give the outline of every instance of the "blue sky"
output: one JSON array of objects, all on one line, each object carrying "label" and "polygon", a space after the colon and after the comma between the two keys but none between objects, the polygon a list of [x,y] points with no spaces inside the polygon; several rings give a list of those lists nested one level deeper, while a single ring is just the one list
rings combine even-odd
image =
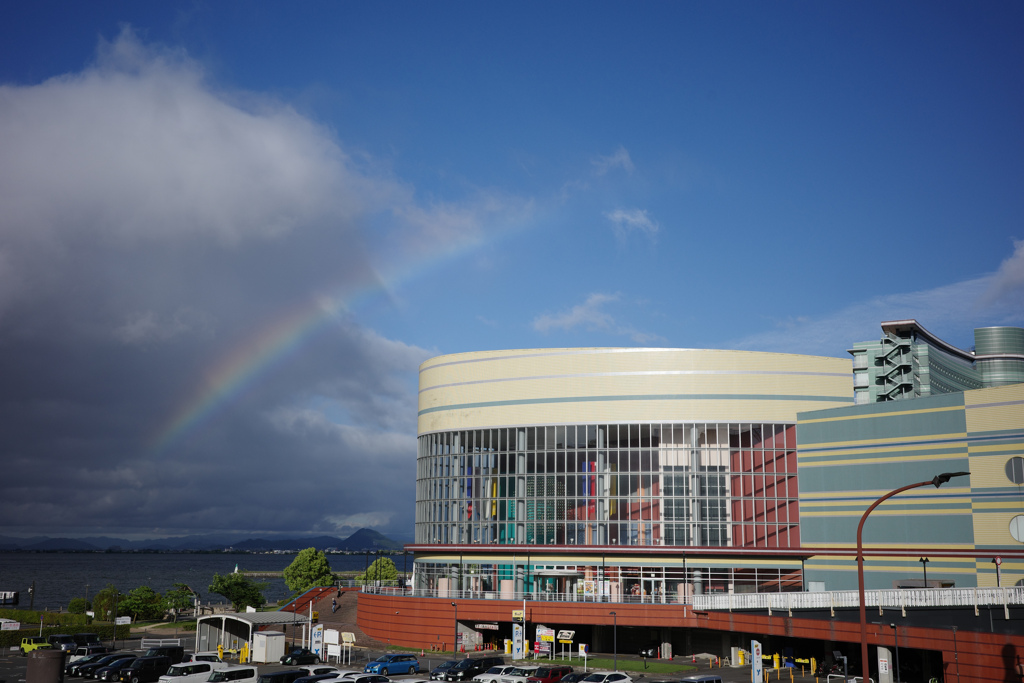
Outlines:
[{"label": "blue sky", "polygon": [[[0,25],[0,344],[5,459],[17,476],[1,486],[12,511],[0,535],[118,533],[135,538],[201,532],[346,534],[365,525],[399,536],[411,530],[417,365],[432,355],[484,349],[550,346],[649,346],[737,348],[842,356],[853,342],[877,337],[881,320],[912,317],[955,345],[970,347],[975,326],[1024,324],[1024,11],[1018,3],[494,3],[42,2],[4,5]],[[59,474],[41,475],[39,462],[60,462]],[[260,496],[286,501],[269,511]]]}]

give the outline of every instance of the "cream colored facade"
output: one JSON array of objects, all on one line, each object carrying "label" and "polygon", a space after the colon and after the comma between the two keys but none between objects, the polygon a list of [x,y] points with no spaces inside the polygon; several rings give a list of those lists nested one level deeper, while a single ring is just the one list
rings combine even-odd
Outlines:
[{"label": "cream colored facade", "polygon": [[795,422],[797,412],[850,405],[852,400],[850,359],[761,352],[687,349],[579,348],[474,352],[436,357],[421,364],[418,422],[418,434],[504,426],[640,422]]}]

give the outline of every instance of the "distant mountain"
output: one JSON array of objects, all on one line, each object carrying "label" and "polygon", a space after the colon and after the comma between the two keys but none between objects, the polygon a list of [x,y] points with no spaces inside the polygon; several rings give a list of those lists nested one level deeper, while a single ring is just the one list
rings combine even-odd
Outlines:
[{"label": "distant mountain", "polygon": [[344,540],[330,536],[304,537],[289,539],[248,539],[239,541],[226,536],[213,534],[207,535],[133,541],[110,537],[89,537],[78,539],[42,537],[24,538],[0,536],[0,551],[103,551],[108,550],[137,551],[222,551],[229,548],[247,552],[270,551],[295,551],[311,547],[321,550],[330,549],[353,552],[391,550],[401,550],[403,544],[370,529],[360,529]]}]

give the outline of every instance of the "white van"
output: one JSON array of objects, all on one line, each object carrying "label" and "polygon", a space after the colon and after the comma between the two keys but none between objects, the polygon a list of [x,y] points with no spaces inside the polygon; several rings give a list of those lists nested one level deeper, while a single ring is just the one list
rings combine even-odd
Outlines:
[{"label": "white van", "polygon": [[227,667],[227,663],[221,662],[198,661],[176,664],[172,665],[165,675],[160,676],[159,681],[163,683],[204,683],[209,679],[211,672]]},{"label": "white van", "polygon": [[207,681],[210,683],[256,683],[259,676],[257,667],[246,665],[229,665],[211,672]]}]

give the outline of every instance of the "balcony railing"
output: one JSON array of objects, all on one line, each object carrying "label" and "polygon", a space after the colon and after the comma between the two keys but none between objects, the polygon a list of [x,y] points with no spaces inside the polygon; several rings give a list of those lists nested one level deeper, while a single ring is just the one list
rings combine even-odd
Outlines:
[{"label": "balcony railing", "polygon": [[[782,611],[854,608],[859,606],[858,591],[792,592],[770,593],[715,593],[687,596],[672,592],[649,595],[589,595],[576,592],[564,593],[542,591],[501,593],[494,591],[468,591],[402,588],[395,586],[365,585],[362,592],[397,596],[462,600],[502,600],[552,602],[588,602],[688,606],[699,611],[732,611],[753,610]],[[899,609],[933,607],[974,607],[976,612],[979,607],[1002,606],[1006,612],[1010,605],[1024,605],[1024,587],[980,588],[943,588],[870,590],[865,592],[866,608]]]},{"label": "balcony railing", "polygon": [[[865,592],[866,608],[899,609],[929,607],[966,607],[1024,605],[1024,587],[1003,587],[999,588],[943,588],[870,590]],[[755,593],[731,594],[707,594],[693,596],[693,608],[702,611],[753,610],[786,611],[808,609],[819,609],[854,608],[859,607],[858,591],[829,591],[823,592]]]}]

